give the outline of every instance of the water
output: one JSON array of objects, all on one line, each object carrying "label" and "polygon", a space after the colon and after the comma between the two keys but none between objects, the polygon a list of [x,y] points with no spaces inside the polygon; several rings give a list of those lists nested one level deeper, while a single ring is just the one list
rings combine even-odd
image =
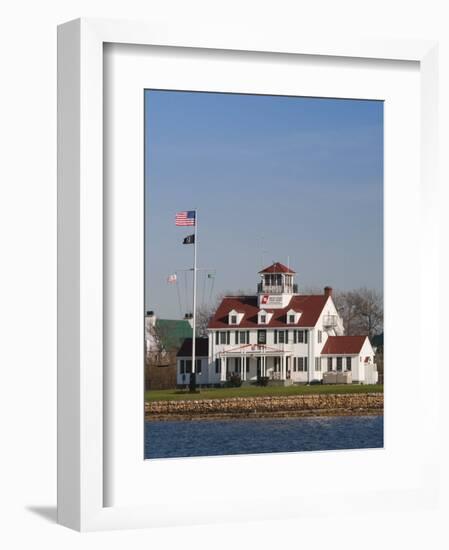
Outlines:
[{"label": "water", "polygon": [[205,456],[325,450],[371,448],[383,447],[383,416],[339,416],[331,417],[238,419],[220,420],[164,421],[145,422],[145,458],[159,458]]}]

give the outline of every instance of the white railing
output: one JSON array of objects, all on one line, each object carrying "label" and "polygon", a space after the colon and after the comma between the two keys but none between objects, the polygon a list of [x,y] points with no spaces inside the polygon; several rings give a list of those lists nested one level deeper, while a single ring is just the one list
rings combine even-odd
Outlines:
[{"label": "white railing", "polygon": [[263,283],[259,283],[257,289],[259,293],[270,294],[294,293],[298,292],[297,291],[297,285],[295,284],[290,285],[285,283],[277,285],[267,285]]},{"label": "white railing", "polygon": [[323,318],[323,326],[327,328],[335,328],[338,324],[338,316],[336,315],[325,315]]},{"label": "white railing", "polygon": [[[216,351],[217,356],[225,357],[226,356],[234,357],[257,356],[261,355],[272,356],[288,354],[293,354],[293,344],[287,343],[282,343],[280,344],[269,345],[265,347],[261,347],[261,345],[253,344],[246,347],[245,350],[233,349],[224,349]],[[233,346],[227,346],[230,348]]]}]

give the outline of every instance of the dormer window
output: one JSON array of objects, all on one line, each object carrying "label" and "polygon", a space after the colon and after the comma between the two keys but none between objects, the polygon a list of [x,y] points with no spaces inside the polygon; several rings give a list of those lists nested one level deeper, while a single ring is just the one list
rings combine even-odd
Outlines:
[{"label": "dormer window", "polygon": [[237,310],[231,310],[228,315],[228,323],[231,325],[239,325],[243,318],[244,314],[236,311]]},{"label": "dormer window", "polygon": [[258,324],[264,325],[269,323],[271,319],[272,315],[272,313],[270,313],[262,309],[262,310],[259,311],[258,316]]},{"label": "dormer window", "polygon": [[286,317],[287,323],[288,324],[295,324],[298,322],[301,315],[301,313],[293,310],[294,309],[290,309],[287,313]]}]

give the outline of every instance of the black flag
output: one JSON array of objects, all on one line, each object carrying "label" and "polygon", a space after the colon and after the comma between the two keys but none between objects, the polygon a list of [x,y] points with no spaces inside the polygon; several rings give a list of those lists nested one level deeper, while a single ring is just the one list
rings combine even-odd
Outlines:
[{"label": "black flag", "polygon": [[195,240],[195,235],[193,234],[188,236],[183,240],[183,244],[194,244]]}]

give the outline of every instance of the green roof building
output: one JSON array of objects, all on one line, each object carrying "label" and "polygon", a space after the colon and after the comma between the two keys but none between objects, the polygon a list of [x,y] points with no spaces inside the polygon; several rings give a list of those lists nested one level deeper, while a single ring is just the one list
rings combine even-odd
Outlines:
[{"label": "green roof building", "polygon": [[185,338],[192,338],[193,334],[192,328],[188,320],[179,320],[157,319],[155,323],[155,331],[164,350],[169,351],[179,350]]}]

